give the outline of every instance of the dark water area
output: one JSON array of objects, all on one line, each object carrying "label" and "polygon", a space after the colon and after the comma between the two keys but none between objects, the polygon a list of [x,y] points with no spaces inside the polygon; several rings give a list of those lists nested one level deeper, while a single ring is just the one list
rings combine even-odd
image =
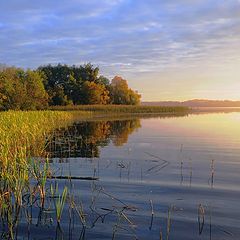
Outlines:
[{"label": "dark water area", "polygon": [[229,239],[240,240],[240,112],[233,113],[221,113],[203,114],[164,118],[156,117],[142,119],[137,117],[117,120],[95,119],[75,123],[69,127],[56,130],[47,143],[47,149],[51,168],[54,174],[59,179],[49,179],[49,182],[57,183],[60,193],[66,184],[69,190],[60,226],[54,221],[53,199],[47,199],[45,209],[35,207],[32,211],[32,222],[29,226],[23,219],[18,229],[18,239],[162,239],[181,240],[204,239]]}]

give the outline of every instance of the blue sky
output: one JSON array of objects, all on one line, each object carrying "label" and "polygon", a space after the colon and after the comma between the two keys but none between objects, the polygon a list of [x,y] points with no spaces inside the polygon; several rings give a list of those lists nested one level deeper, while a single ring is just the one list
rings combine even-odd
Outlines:
[{"label": "blue sky", "polygon": [[110,78],[116,75],[121,75],[128,80],[131,87],[140,90],[144,100],[183,100],[193,98],[228,99],[240,99],[240,0],[87,0],[43,0],[39,1],[25,0],[1,0],[0,5],[1,12],[0,19],[0,62],[26,68],[34,68],[44,64],[53,63],[79,64],[90,62],[100,67],[102,74]]}]

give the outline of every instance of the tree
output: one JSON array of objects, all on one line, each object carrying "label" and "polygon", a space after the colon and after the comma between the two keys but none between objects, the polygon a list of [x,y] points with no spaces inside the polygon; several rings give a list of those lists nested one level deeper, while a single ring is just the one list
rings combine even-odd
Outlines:
[{"label": "tree", "polygon": [[51,92],[50,90],[51,97],[50,101],[50,105],[59,105],[64,106],[73,104],[72,103],[72,101],[68,99],[67,95],[64,92],[64,90],[63,86],[60,85],[56,85],[52,90]]},{"label": "tree", "polygon": [[99,69],[98,67],[94,67],[91,63],[88,63],[82,66],[80,66],[81,76],[82,79],[84,79],[84,81],[97,82],[98,79]]},{"label": "tree", "polygon": [[140,101],[141,95],[129,88],[126,80],[119,76],[115,76],[112,80],[111,84],[109,88],[110,92],[111,103],[113,104],[117,104],[136,105],[140,103]]},{"label": "tree", "polygon": [[71,75],[71,70],[67,65],[63,65],[59,64],[55,66],[50,65],[42,66],[39,67],[38,70],[40,72],[44,75],[44,84],[45,88],[49,95],[49,101],[50,105],[66,105],[69,100],[71,96],[67,96],[70,95],[71,91],[69,84],[69,77],[73,75],[72,73]]},{"label": "tree", "polygon": [[25,102],[23,102],[22,108],[25,109],[43,109],[47,107],[48,105],[48,95],[44,87],[43,82],[43,78],[39,72],[35,71],[27,70],[24,74],[23,82],[24,82],[25,87],[27,96],[26,97]]},{"label": "tree", "polygon": [[0,71],[0,109],[4,110],[13,109],[29,110],[32,109],[41,109],[45,108],[48,104],[48,95],[45,90],[43,83],[43,78],[41,74],[36,71],[29,70],[25,71],[23,69],[11,67],[8,67]]},{"label": "tree", "polygon": [[100,84],[102,84],[106,86],[108,86],[110,83],[109,79],[101,75],[101,77],[100,75],[96,82]]},{"label": "tree", "polygon": [[82,102],[85,104],[107,104],[110,98],[109,96],[109,92],[103,84],[98,84],[94,82],[93,82],[85,81],[82,88],[82,95],[83,97]]},{"label": "tree", "polygon": [[[92,65],[93,64],[88,63],[82,66],[78,66],[72,65],[74,66],[63,65],[59,64],[55,66],[50,65],[44,66],[39,67],[38,70],[45,74],[45,79],[44,84],[47,91],[50,96],[51,101],[50,102],[51,105],[59,105],[59,98],[55,98],[55,96],[58,96],[59,90],[62,87],[63,93],[61,91],[61,96],[66,95],[65,98],[74,104],[81,104],[84,97],[82,94],[83,93],[82,89],[84,82],[91,82],[103,84],[104,80],[107,83],[106,79],[101,78],[103,77],[98,78],[99,68]],[[63,105],[65,105],[65,101],[61,101]]]},{"label": "tree", "polygon": [[138,92],[131,89],[128,90],[129,98],[129,104],[132,105],[139,105],[140,103],[141,96],[142,95],[138,94]]}]

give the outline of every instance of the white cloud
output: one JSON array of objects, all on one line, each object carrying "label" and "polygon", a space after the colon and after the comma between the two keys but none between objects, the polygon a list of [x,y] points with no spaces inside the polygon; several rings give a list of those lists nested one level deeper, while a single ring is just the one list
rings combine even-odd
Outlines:
[{"label": "white cloud", "polygon": [[221,64],[239,59],[240,43],[240,6],[239,1],[233,0],[197,0],[193,1],[189,0],[147,0],[130,1],[126,0],[92,0],[86,1],[80,0],[63,0],[60,5],[57,0],[49,1],[8,0],[0,2],[1,15],[0,20],[0,43],[1,47],[0,62],[28,67],[36,67],[41,64],[64,61],[71,64],[90,61],[103,67],[107,74],[120,71],[126,74],[132,74],[137,71],[142,72],[160,72],[168,68],[180,68],[188,66],[196,66],[203,61],[211,65]]}]

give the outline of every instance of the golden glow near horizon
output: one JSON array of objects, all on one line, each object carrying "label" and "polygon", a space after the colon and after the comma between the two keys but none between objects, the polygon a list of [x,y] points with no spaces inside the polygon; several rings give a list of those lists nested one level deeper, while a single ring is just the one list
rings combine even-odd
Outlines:
[{"label": "golden glow near horizon", "polygon": [[239,145],[240,143],[240,130],[239,126],[240,120],[240,112],[236,113],[221,114],[217,113],[205,114],[201,114],[191,115],[188,117],[184,117],[168,118],[159,120],[159,119],[141,120],[142,128],[147,127],[148,131],[148,134],[158,134],[161,130],[161,135],[170,137],[178,135],[184,138],[188,139],[189,137],[204,138],[212,139],[212,144],[217,144],[219,143],[222,147],[222,143],[227,144],[230,138],[234,142]]},{"label": "golden glow near horizon", "polygon": [[[197,65],[192,68],[191,64],[188,68],[188,63],[180,63],[176,68],[169,68],[156,73],[152,73],[144,74],[133,79],[133,88],[138,88],[140,93],[142,93],[142,101],[165,101],[169,100],[178,101],[183,101],[193,99],[226,100],[240,100],[240,57],[232,55],[233,60],[225,64],[224,63],[224,58],[216,59],[215,63],[210,62],[202,60],[202,63],[197,63]],[[140,81],[144,79],[149,79],[146,81]]]}]

